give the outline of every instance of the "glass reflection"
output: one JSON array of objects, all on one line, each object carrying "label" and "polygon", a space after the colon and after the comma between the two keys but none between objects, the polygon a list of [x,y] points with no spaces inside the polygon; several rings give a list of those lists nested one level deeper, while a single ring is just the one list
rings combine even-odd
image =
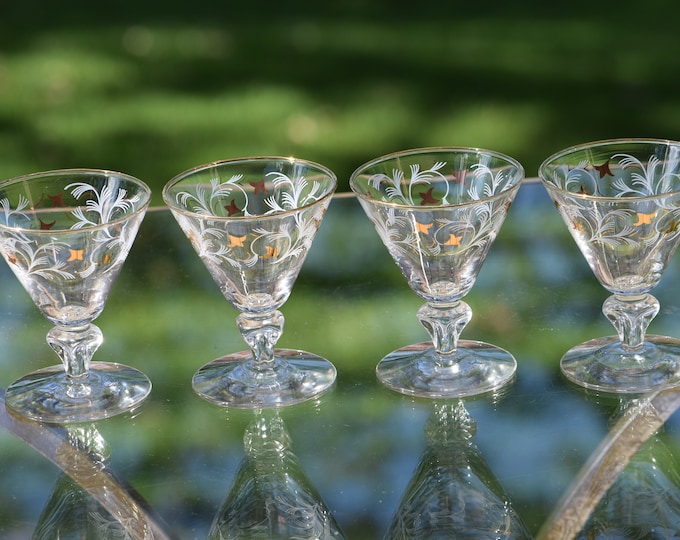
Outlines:
[{"label": "glass reflection", "polygon": [[[581,540],[616,539],[648,539],[677,538],[680,533],[680,476],[674,456],[662,436],[662,427],[653,433],[633,456],[602,497],[587,521],[586,525],[577,538]],[[658,422],[658,416],[648,400],[632,399],[622,399],[619,408],[612,420],[613,424],[637,419],[648,424]]]},{"label": "glass reflection", "polygon": [[75,425],[68,428],[66,439],[56,451],[56,460],[64,471],[59,477],[39,519],[32,538],[36,540],[124,539],[139,540],[166,538],[156,533],[147,519],[144,510],[128,495],[120,484],[113,482],[107,468],[110,452],[110,448],[95,426],[91,425]]},{"label": "glass reflection", "polygon": [[333,516],[307,478],[291,448],[291,439],[277,409],[259,411],[255,418],[247,428],[244,435],[245,456],[238,470],[231,490],[214,519],[208,536],[209,540],[243,539],[256,540],[295,539],[345,539]]},{"label": "glass reflection", "polygon": [[476,423],[467,410],[462,400],[437,402],[424,428],[427,443],[427,447],[384,536],[384,540],[420,539],[480,538],[499,539],[529,539],[531,536],[498,482],[484,461],[478,449],[472,441],[477,429]]},{"label": "glass reflection", "polygon": [[557,540],[572,538],[592,540],[677,538],[680,534],[680,476],[677,463],[665,441],[663,431],[665,423],[680,408],[680,390],[669,389],[654,394],[613,396],[606,394],[594,395],[599,404],[609,406],[613,400],[615,413],[611,415],[609,432],[584,465],[539,534],[540,540]]}]

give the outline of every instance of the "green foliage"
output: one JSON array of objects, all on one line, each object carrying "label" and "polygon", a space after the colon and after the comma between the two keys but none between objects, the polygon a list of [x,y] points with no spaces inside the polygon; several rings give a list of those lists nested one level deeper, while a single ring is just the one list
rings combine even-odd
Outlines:
[{"label": "green foliage", "polygon": [[161,10],[124,2],[106,7],[77,2],[66,5],[36,1],[12,5],[0,20],[0,178],[51,168],[88,166],[117,169],[138,176],[152,185],[159,204],[161,188],[173,175],[201,163],[238,156],[271,154],[294,155],[322,162],[337,171],[343,191],[351,171],[368,158],[408,147],[454,145],[489,147],[513,155],[525,164],[529,177],[535,175],[540,160],[559,148],[593,139],[632,136],[677,137],[679,127],[677,34],[670,25],[677,8],[645,4],[647,25],[641,22],[638,2],[601,3],[596,6],[530,3],[488,6],[422,6],[370,3],[268,5],[261,10],[210,2],[165,4]]}]

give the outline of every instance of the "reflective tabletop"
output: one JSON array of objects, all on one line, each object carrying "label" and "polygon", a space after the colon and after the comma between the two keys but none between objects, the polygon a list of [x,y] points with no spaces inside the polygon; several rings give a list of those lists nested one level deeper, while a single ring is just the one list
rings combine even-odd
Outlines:
[{"label": "reflective tabletop", "polygon": [[[664,390],[648,395],[600,395],[569,384],[560,374],[559,359],[573,345],[614,331],[600,310],[607,292],[597,283],[540,183],[529,180],[522,187],[466,301],[474,314],[462,337],[490,342],[512,352],[518,364],[515,380],[495,394],[462,400],[416,399],[385,389],[375,378],[376,363],[391,350],[428,339],[415,314],[423,302],[410,290],[355,198],[342,192],[333,199],[291,295],[282,308],[286,324],[279,346],[312,351],[332,361],[338,372],[334,387],[316,400],[280,409],[250,410],[220,408],[197,397],[190,384],[195,370],[215,358],[246,349],[234,322],[237,312],[227,303],[167,209],[155,206],[149,211],[102,315],[97,320],[105,339],[94,360],[126,363],[146,373],[154,385],[150,396],[136,411],[90,424],[56,426],[24,421],[0,406],[0,538],[47,538],[55,528],[98,531],[105,538],[268,538],[268,519],[286,523],[294,538],[445,538],[427,532],[455,524],[471,538],[601,538],[597,531],[609,530],[607,538],[676,538],[680,530],[680,391]],[[0,307],[3,388],[25,373],[58,362],[44,339],[50,327],[3,262]],[[655,292],[662,309],[650,327],[650,333],[680,337],[680,269],[675,258]]]}]

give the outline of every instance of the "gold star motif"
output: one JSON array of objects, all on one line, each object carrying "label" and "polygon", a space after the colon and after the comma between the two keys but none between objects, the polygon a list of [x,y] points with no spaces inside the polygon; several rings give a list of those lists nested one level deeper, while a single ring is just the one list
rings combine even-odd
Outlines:
[{"label": "gold star motif", "polygon": [[434,205],[440,203],[439,199],[438,199],[433,196],[433,192],[434,188],[432,187],[425,192],[421,192],[419,195],[421,198],[421,206],[428,205]]},{"label": "gold star motif", "polygon": [[263,254],[263,258],[275,258],[279,256],[280,252],[280,248],[278,247],[266,246],[266,252],[264,256]]},{"label": "gold star motif", "polygon": [[244,247],[244,242],[246,238],[246,236],[238,236],[228,235],[229,242],[228,247]]},{"label": "gold star motif", "polygon": [[261,179],[263,180],[249,182],[250,186],[254,187],[254,194],[256,195],[260,193],[265,194],[267,194],[267,191],[265,183],[265,179]]},{"label": "gold star motif", "polygon": [[76,250],[76,249],[69,248],[69,257],[66,262],[82,261],[84,260],[84,256],[85,250],[83,249]]},{"label": "gold star motif", "polygon": [[655,212],[647,214],[643,213],[637,213],[637,221],[633,224],[634,226],[649,225],[653,222],[652,221],[656,215],[656,212]]},{"label": "gold star motif", "polygon": [[236,202],[233,198],[228,205],[224,206],[225,210],[227,210],[228,214],[228,216],[232,216],[241,212],[243,210],[237,206]]},{"label": "gold star motif", "polygon": [[444,243],[444,245],[453,246],[460,246],[463,236],[456,236],[455,234],[451,233],[448,240]]},{"label": "gold star motif", "polygon": [[428,235],[433,224],[431,223],[425,224],[417,222],[415,222],[416,233],[417,232]]},{"label": "gold star motif", "polygon": [[613,175],[610,168],[610,162],[608,159],[606,162],[601,165],[594,165],[593,163],[593,167],[599,174],[600,179],[604,178],[606,176],[613,176]]}]

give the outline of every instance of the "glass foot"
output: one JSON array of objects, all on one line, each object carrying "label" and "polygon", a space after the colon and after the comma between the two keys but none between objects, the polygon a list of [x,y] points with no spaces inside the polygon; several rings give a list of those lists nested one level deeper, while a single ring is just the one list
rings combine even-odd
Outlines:
[{"label": "glass foot", "polygon": [[429,398],[456,398],[474,396],[499,390],[513,379],[517,365],[513,356],[504,349],[478,341],[460,340],[450,362],[442,363],[431,342],[426,342],[405,347],[389,354],[379,363],[376,369],[377,377],[386,387],[406,395]]},{"label": "glass foot", "polygon": [[623,350],[619,338],[614,336],[595,339],[574,347],[563,356],[560,364],[562,372],[573,383],[586,388],[609,393],[642,393],[680,385],[680,340],[663,336],[650,335],[645,337],[644,343],[640,351],[632,352]]},{"label": "glass foot", "polygon": [[332,363],[314,354],[296,350],[275,349],[273,366],[265,369],[256,369],[252,360],[252,353],[248,351],[228,355],[217,359],[205,365],[196,372],[193,378],[193,388],[198,395],[210,402],[223,406],[251,409],[281,407],[297,404],[317,397],[329,389],[335,382],[336,370]]},{"label": "glass foot", "polygon": [[133,410],[148,396],[151,390],[151,383],[145,375],[136,369],[116,363],[92,362],[86,375],[74,380],[67,378],[62,365],[53,366],[36,371],[21,378],[10,385],[4,395],[7,408],[20,416],[47,423],[63,424],[96,421]]}]

